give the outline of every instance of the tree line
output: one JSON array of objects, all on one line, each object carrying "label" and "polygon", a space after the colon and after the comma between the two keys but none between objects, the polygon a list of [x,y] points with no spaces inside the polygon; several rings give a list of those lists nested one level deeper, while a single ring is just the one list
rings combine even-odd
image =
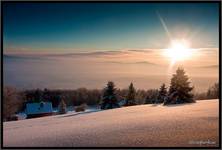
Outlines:
[{"label": "tree line", "polygon": [[193,88],[190,84],[189,77],[185,73],[184,68],[178,68],[176,72],[171,79],[170,86],[168,87],[163,83],[159,89],[151,89],[147,90],[141,89],[136,89],[132,83],[130,83],[128,88],[124,89],[120,89],[115,86],[114,82],[109,81],[104,89],[93,89],[81,88],[73,90],[64,90],[40,89],[36,89],[21,91],[19,91],[12,87],[4,87],[3,92],[3,117],[5,120],[12,115],[25,109],[26,103],[45,101],[51,102],[53,107],[58,107],[62,99],[66,106],[78,106],[82,104],[93,105],[100,105],[102,109],[106,109],[119,107],[118,102],[123,101],[125,102],[124,106],[130,106],[134,105],[147,104],[162,103],[167,104],[174,103],[178,103],[195,102],[195,99],[213,99],[219,97],[219,85],[220,84],[216,83],[207,90],[207,92],[201,93],[193,93]]},{"label": "tree line", "polygon": [[[168,92],[164,82],[161,86],[159,90],[156,90],[156,94],[152,93],[153,94],[146,95],[146,102],[151,103],[164,103],[164,105],[171,104],[188,103],[195,102],[194,98],[192,91],[194,87],[190,85],[189,77],[185,74],[185,72],[183,68],[179,68],[175,71],[177,72],[172,76],[170,86]],[[113,82],[108,82],[108,83],[103,96],[101,109],[106,109],[119,107],[117,98],[115,92],[115,86]],[[128,93],[126,96],[126,102],[125,106],[129,106],[136,105],[136,91],[133,85],[133,83],[129,84]],[[152,98],[149,97],[153,96],[152,97]]]}]

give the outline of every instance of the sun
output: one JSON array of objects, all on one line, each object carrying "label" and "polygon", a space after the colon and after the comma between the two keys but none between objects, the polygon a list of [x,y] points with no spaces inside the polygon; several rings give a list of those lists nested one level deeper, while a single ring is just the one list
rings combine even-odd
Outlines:
[{"label": "sun", "polygon": [[164,50],[164,55],[168,57],[171,61],[173,63],[180,61],[186,60],[190,58],[191,57],[193,52],[191,48],[189,47],[189,43],[185,40],[175,40],[171,41],[171,46],[167,49]]}]

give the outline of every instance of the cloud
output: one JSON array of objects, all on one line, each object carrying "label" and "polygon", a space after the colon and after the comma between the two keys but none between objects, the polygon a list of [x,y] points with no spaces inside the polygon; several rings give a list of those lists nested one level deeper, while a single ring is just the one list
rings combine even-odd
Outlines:
[{"label": "cloud", "polygon": [[6,60],[42,60],[40,61],[45,60],[50,58],[46,58],[39,56],[27,56],[17,55],[3,54],[3,58]]},{"label": "cloud", "polygon": [[104,51],[100,51],[86,52],[82,52],[66,53],[56,53],[40,52],[35,52],[19,53],[16,52],[6,53],[8,56],[31,57],[40,57],[38,56],[45,57],[65,57],[82,56],[113,56],[123,54],[130,54],[135,52],[136,53],[149,53],[154,51],[150,49],[147,50],[145,49],[136,49],[132,50],[120,50]]},{"label": "cloud", "polygon": [[[138,52],[147,53],[154,52],[154,49],[132,49],[134,50],[129,50],[127,51],[134,52]],[[159,50],[159,49],[158,48],[158,50]]]},{"label": "cloud", "polygon": [[107,63],[120,64],[127,64],[125,65],[130,64],[144,64],[149,65],[158,66],[160,65],[147,61],[143,61],[129,62],[115,61],[108,61],[104,62]]},{"label": "cloud", "polygon": [[219,65],[208,65],[204,66],[200,66],[196,68],[200,68],[213,69],[219,69]]},{"label": "cloud", "polygon": [[104,63],[120,64],[125,65],[131,65],[129,64],[139,65],[160,66],[159,64],[153,63],[151,62],[154,62],[156,58],[155,58],[151,55],[155,53],[149,53],[155,51],[151,49],[134,49],[132,50],[123,50],[103,51],[84,52],[66,53],[36,53],[16,54],[18,53],[12,54],[5,54],[4,57],[9,59],[13,58],[14,60],[17,59],[21,59],[26,60],[30,59],[35,60],[42,60],[40,59],[49,60],[47,59],[57,60],[61,58],[61,60],[68,58],[67,60],[73,59],[80,60],[84,62],[95,61],[95,62]]},{"label": "cloud", "polygon": [[211,47],[213,48],[198,48],[196,49],[200,51],[198,52],[205,53],[217,53],[219,49],[220,48]]}]

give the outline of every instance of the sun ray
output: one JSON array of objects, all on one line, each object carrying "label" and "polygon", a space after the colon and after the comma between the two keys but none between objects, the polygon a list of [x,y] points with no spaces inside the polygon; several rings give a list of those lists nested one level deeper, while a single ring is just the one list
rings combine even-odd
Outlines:
[{"label": "sun ray", "polygon": [[[159,12],[157,10],[156,13],[160,21],[160,22],[164,29],[169,39],[169,41],[172,41],[172,37],[170,32],[169,31],[167,26],[164,20],[161,16]],[[169,64],[169,66],[167,70],[168,74],[171,74],[173,66],[175,62],[174,61],[170,61],[172,62]]]},{"label": "sun ray", "polygon": [[171,33],[169,32],[168,27],[167,27],[165,22],[163,18],[161,16],[157,10],[156,12],[158,17],[166,33],[170,40],[173,39],[171,37]]}]

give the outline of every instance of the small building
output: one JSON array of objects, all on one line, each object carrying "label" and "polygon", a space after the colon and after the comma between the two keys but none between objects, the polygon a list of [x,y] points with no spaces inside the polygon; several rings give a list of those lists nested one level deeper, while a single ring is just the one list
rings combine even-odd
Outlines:
[{"label": "small building", "polygon": [[52,115],[53,113],[52,103],[50,102],[41,102],[39,103],[28,103],[26,104],[26,108],[25,112],[27,116],[27,118],[32,118],[46,116]]}]

